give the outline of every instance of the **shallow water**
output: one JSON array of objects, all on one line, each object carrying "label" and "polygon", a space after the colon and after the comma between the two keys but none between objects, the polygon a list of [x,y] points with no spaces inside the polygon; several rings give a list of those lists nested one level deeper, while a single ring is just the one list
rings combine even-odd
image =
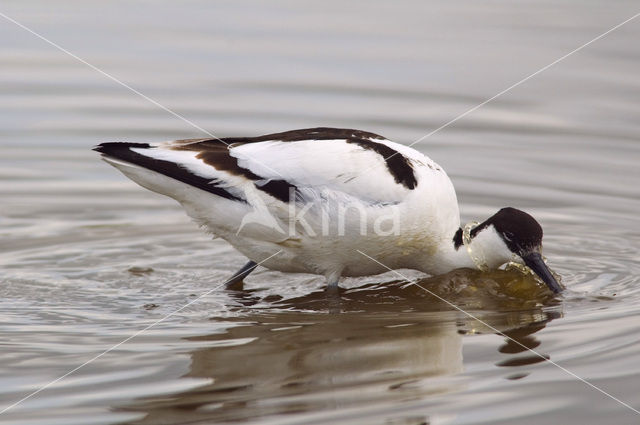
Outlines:
[{"label": "shallow water", "polygon": [[[322,278],[260,270],[248,279],[246,293],[212,290],[245,261],[223,242],[202,234],[172,201],[139,188],[99,160],[89,147],[106,140],[159,140],[203,136],[201,132],[0,17],[0,368],[0,410],[80,366],[84,366],[0,415],[0,422],[10,424],[160,424],[246,421],[277,424],[345,423],[366,424],[592,423],[637,424],[640,405],[640,319],[639,190],[640,126],[640,20],[630,23],[416,145],[446,169],[457,188],[464,221],[484,218],[506,204],[530,211],[545,228],[545,254],[568,288],[561,297],[551,298],[532,281],[506,271],[486,275],[464,270],[429,279],[405,270],[421,287],[403,282],[394,274],[345,281],[339,302],[324,297]],[[366,129],[408,144],[638,12],[635,2],[479,2],[326,3],[303,6],[293,2],[160,2],[146,3],[40,2],[4,2],[0,10],[218,136],[251,135],[321,125]],[[436,299],[431,292],[465,309],[473,318]]]}]

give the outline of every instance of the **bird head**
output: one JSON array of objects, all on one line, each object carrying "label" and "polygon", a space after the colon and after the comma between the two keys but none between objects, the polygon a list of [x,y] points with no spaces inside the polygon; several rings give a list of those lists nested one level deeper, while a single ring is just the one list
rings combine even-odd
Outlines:
[{"label": "bird head", "polygon": [[[471,229],[468,236],[471,240],[470,251],[471,255],[478,255],[488,268],[496,268],[512,260],[523,263],[527,266],[555,293],[561,292],[562,288],[546,264],[542,256],[542,244],[543,230],[537,221],[530,215],[515,208],[508,207],[502,209],[485,221]],[[475,257],[473,261],[479,261]]]}]

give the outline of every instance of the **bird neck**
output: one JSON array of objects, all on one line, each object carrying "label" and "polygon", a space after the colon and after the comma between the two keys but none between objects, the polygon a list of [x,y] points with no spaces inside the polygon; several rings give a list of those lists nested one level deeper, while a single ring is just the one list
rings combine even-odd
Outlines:
[{"label": "bird neck", "polygon": [[496,268],[505,263],[511,258],[511,253],[503,242],[493,226],[478,226],[477,222],[472,222],[457,230],[451,239],[442,245],[440,250],[425,265],[428,270],[422,270],[432,274],[442,274],[458,268],[468,268],[485,271]]},{"label": "bird neck", "polygon": [[488,269],[483,250],[476,237],[479,234],[472,232],[472,229],[477,226],[477,222],[472,222],[458,229],[453,237],[452,244],[448,247],[446,255],[449,257],[449,269],[466,268],[484,270]]},{"label": "bird neck", "polygon": [[463,227],[459,228],[454,238],[454,248],[458,251],[465,251],[459,255],[464,258],[462,260],[466,265],[470,259],[474,268],[482,271],[486,271],[490,269],[488,260],[485,254],[486,242],[491,231],[483,233],[481,229],[478,222],[470,222]]}]

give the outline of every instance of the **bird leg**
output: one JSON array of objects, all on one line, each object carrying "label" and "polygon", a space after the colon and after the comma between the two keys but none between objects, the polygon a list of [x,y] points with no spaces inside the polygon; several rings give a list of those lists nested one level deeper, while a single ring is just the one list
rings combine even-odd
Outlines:
[{"label": "bird leg", "polygon": [[253,261],[249,261],[241,268],[228,279],[225,284],[226,289],[235,290],[243,290],[243,279],[247,277],[250,273],[254,271],[257,266],[257,263]]}]

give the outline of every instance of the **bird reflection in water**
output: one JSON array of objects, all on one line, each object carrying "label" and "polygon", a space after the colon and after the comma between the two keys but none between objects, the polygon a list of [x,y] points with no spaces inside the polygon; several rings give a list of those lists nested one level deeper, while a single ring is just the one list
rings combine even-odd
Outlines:
[{"label": "bird reflection in water", "polygon": [[[259,297],[259,291],[236,293],[241,305],[236,318],[212,318],[227,325],[226,332],[187,338],[191,341],[207,342],[209,346],[192,351],[190,369],[184,378],[208,378],[212,383],[191,390],[161,397],[149,397],[117,409],[146,414],[132,424],[167,424],[202,421],[238,421],[274,415],[308,414],[318,418],[318,412],[330,415],[345,411],[366,416],[378,411],[377,415],[399,420],[397,411],[390,413],[392,408],[400,403],[427,399],[431,396],[465,390],[469,381],[459,377],[463,372],[463,339],[472,334],[497,333],[505,337],[505,343],[498,348],[502,360],[505,353],[511,357],[496,365],[515,368],[508,380],[527,377],[515,367],[545,360],[526,349],[539,348],[540,342],[533,335],[561,314],[549,292],[530,278],[511,272],[481,273],[469,270],[456,270],[446,275],[423,279],[414,284],[395,281],[342,290],[333,301],[322,292],[315,292],[299,298],[266,302]],[[435,297],[430,292],[470,312],[473,318],[460,312]],[[429,423],[428,417],[408,418],[410,423]]]}]

